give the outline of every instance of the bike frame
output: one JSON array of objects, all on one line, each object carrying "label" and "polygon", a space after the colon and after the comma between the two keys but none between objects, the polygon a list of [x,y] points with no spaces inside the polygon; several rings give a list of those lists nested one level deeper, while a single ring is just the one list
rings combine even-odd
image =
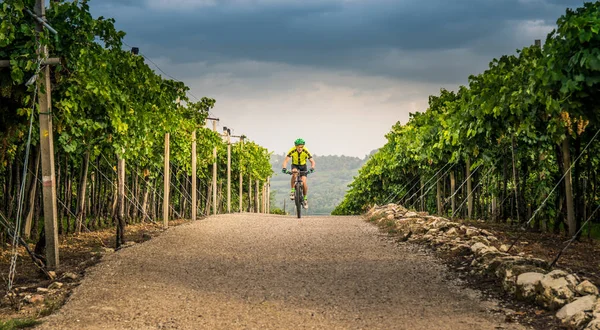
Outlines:
[{"label": "bike frame", "polygon": [[294,200],[295,198],[296,213],[298,218],[301,218],[302,209],[303,201],[304,203],[304,198],[303,187],[302,174],[306,174],[307,176],[311,173],[308,171],[299,171],[299,170],[295,172],[289,171],[288,170],[287,174],[292,175],[296,172],[296,178],[294,183],[295,193]]}]

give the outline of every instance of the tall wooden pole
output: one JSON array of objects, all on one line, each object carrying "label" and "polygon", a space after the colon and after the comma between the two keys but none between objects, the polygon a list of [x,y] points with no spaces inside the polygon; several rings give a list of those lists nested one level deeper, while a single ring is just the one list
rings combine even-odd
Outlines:
[{"label": "tall wooden pole", "polygon": [[[213,203],[213,215],[217,215],[217,200],[216,202],[217,196],[217,147],[215,146],[213,150],[213,156],[214,160],[213,165],[213,172],[212,183],[213,189],[212,188],[213,195],[213,199],[212,197]],[[213,131],[217,132],[217,125],[215,120],[213,120]]]},{"label": "tall wooden pole", "polygon": [[[41,70],[44,79],[38,79],[37,84],[39,103],[39,121],[42,167],[43,196],[44,221],[46,245],[46,266],[50,269],[56,269],[60,266],[59,255],[56,190],[54,156],[53,133],[51,97],[51,93],[50,70],[48,64]],[[42,0],[37,0],[34,11],[38,17],[45,19],[45,2]],[[48,58],[48,49],[43,45],[38,51],[38,56],[44,58]],[[36,30],[40,35],[43,31],[43,26],[39,21],[36,25]]]},{"label": "tall wooden pole", "polygon": [[[243,210],[243,172],[241,169],[241,165],[243,164],[240,164],[239,183],[239,212],[241,213]],[[241,148],[243,151],[244,136],[241,136],[240,138]]]},{"label": "tall wooden pole", "polygon": [[[437,183],[437,188],[436,186],[437,192],[436,190],[437,202],[437,211],[439,216],[442,216],[443,211],[442,208],[442,194],[441,187],[442,185],[441,178],[438,178]],[[440,173],[439,175],[441,176],[442,174]]]},{"label": "tall wooden pole", "polygon": [[420,193],[420,197],[421,211],[424,211],[425,207],[424,190],[424,178],[422,175],[420,184],[421,186]]},{"label": "tall wooden pole", "polygon": [[230,131],[228,128],[226,132],[227,136],[227,213],[231,213],[231,136]]},{"label": "tall wooden pole", "polygon": [[470,220],[471,219],[473,215],[473,203],[472,184],[471,171],[470,166],[471,168],[470,158],[466,158],[466,165],[467,187],[467,216]]},{"label": "tall wooden pole", "polygon": [[520,223],[519,201],[518,194],[518,188],[519,184],[516,169],[516,160],[515,156],[516,142],[514,134],[512,136],[512,158],[513,174],[513,178],[514,184],[513,182],[514,189],[516,217],[517,219],[517,223]]},{"label": "tall wooden pole", "polygon": [[192,158],[191,162],[192,170],[192,207],[191,216],[192,220],[196,220],[197,214],[197,164],[196,141],[196,130],[194,130],[192,134]]},{"label": "tall wooden pole", "polygon": [[266,202],[266,213],[269,214],[270,214],[270,177],[268,177],[267,180],[267,185]]},{"label": "tall wooden pole", "polygon": [[[117,190],[117,215],[116,248],[118,251],[125,242],[125,238],[124,234],[125,228],[125,168],[125,162],[124,155],[118,156],[117,173],[117,181],[118,185]],[[124,150],[121,151],[124,153]]]},{"label": "tall wooden pole", "polygon": [[574,203],[572,189],[572,184],[571,165],[570,142],[570,137],[568,131],[562,143],[562,150],[564,167],[565,175],[565,194],[567,210],[567,217],[568,233],[570,237],[575,236],[578,230],[577,226],[577,222],[575,216],[574,207]]},{"label": "tall wooden pole", "polygon": [[451,170],[450,175],[451,194],[451,201],[452,215],[456,214],[455,213],[455,198],[454,193],[455,195],[455,172]]},{"label": "tall wooden pole", "polygon": [[266,197],[265,199],[266,191],[266,183],[265,181],[262,185],[261,189],[261,198],[262,196],[261,204],[261,208],[262,212],[260,213],[267,213],[265,212],[266,206]]},{"label": "tall wooden pole", "polygon": [[255,211],[256,213],[260,213],[260,204],[259,187],[259,180],[255,180]]},{"label": "tall wooden pole", "polygon": [[249,212],[254,212],[253,201],[252,182],[252,176],[249,170],[248,173],[248,191],[249,199],[248,208]]},{"label": "tall wooden pole", "polygon": [[164,152],[164,188],[163,211],[163,227],[168,229],[169,208],[169,204],[170,172],[169,160],[170,152],[170,133],[165,133]]}]

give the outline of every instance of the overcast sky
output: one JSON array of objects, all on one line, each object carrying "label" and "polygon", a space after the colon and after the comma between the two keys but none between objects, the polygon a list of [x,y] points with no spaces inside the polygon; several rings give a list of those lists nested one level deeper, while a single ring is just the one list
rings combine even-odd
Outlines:
[{"label": "overcast sky", "polygon": [[[127,33],[124,40],[128,45],[139,47],[142,53],[169,75],[184,82],[198,99],[203,96],[216,98],[216,105],[211,114],[220,118],[219,130],[224,126],[230,127],[235,135],[245,134],[250,139],[278,154],[288,151],[297,137],[305,138],[307,147],[316,155],[345,155],[363,157],[386,142],[384,136],[397,121],[407,123],[409,112],[426,110],[428,96],[439,93],[440,88],[454,90],[467,83],[467,76],[483,72],[493,58],[515,53],[516,49],[533,44],[534,39],[545,39],[567,7],[575,8],[582,5],[582,1],[558,0],[237,0],[90,0],[92,15],[116,18],[116,28]],[[153,63],[147,63],[159,73]]]}]

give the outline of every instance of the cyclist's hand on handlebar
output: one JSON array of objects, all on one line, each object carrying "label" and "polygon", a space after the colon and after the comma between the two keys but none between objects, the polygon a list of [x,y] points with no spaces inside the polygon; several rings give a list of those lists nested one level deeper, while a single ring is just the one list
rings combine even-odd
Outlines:
[{"label": "cyclist's hand on handlebar", "polygon": [[282,173],[287,174],[287,169],[286,168],[282,168]]}]

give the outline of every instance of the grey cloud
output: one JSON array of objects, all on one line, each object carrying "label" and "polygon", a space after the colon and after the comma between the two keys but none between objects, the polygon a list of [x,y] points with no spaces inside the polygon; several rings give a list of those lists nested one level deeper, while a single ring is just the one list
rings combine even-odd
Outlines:
[{"label": "grey cloud", "polygon": [[[359,72],[396,77],[409,77],[420,80],[450,82],[474,72],[465,73],[464,67],[474,64],[481,71],[492,58],[523,47],[510,33],[513,22],[527,20],[540,20],[552,26],[567,6],[575,7],[581,5],[581,1],[553,0],[542,1],[444,0],[401,2],[395,1],[371,1],[347,3],[332,1],[320,3],[274,3],[249,6],[235,6],[234,2],[224,1],[217,5],[186,10],[158,11],[138,2],[138,8],[132,8],[133,1],[124,0],[100,1],[90,1],[93,14],[116,17],[118,28],[128,33],[126,40],[143,46],[142,51],[154,57],[163,56],[174,62],[206,62],[209,70],[211,64],[245,59],[269,62],[353,70]],[[395,67],[381,64],[384,53],[399,50],[413,55],[424,53],[435,71],[425,70],[418,59],[398,63]],[[437,60],[432,54],[457,49],[473,49],[449,63],[440,56]],[[118,6],[130,7],[123,10],[117,10]]]}]

